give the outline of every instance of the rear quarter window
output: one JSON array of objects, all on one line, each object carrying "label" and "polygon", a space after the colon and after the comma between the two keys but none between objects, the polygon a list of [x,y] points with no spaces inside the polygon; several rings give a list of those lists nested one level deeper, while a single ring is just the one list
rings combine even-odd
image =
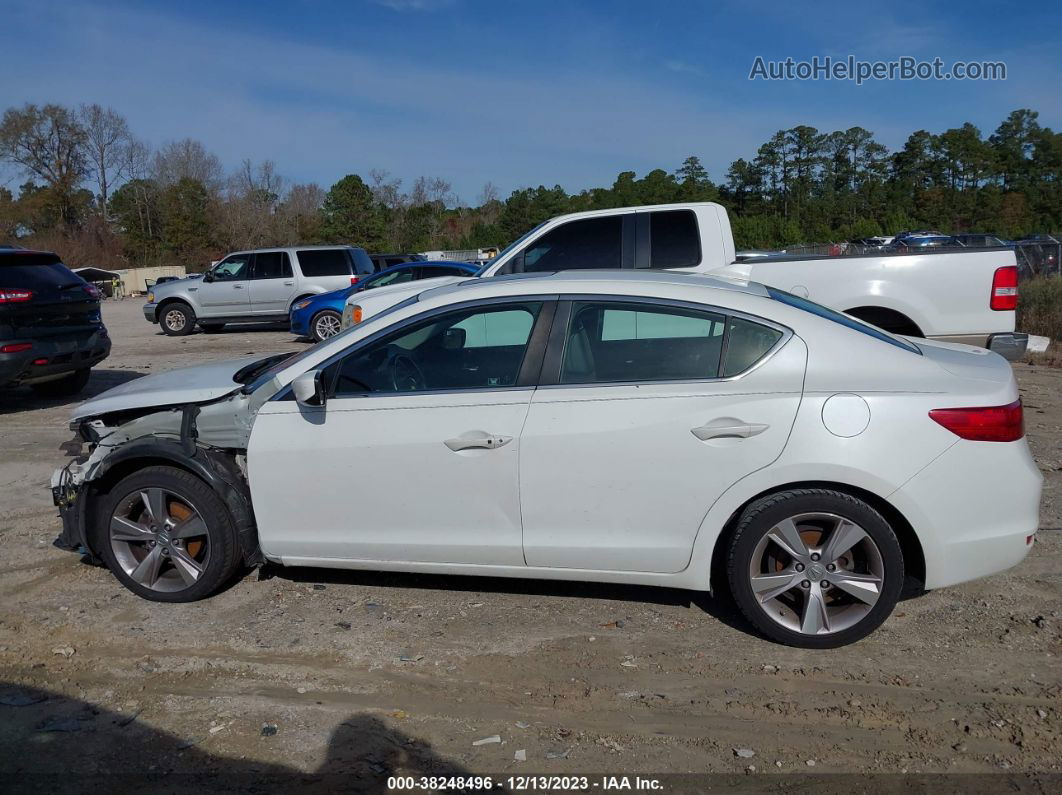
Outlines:
[{"label": "rear quarter window", "polygon": [[659,211],[650,213],[650,263],[652,268],[658,269],[692,267],[698,265],[701,260],[700,237],[695,213],[690,210],[677,210],[673,211]]},{"label": "rear quarter window", "polygon": [[297,251],[299,265],[303,275],[307,277],[317,277],[347,275],[352,274],[352,264],[345,249],[311,249]]}]

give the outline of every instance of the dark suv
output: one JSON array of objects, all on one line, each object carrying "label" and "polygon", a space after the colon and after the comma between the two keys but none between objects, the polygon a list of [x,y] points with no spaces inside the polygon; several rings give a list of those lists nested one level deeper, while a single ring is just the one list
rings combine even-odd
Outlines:
[{"label": "dark suv", "polygon": [[90,369],[109,355],[111,342],[101,319],[99,291],[67,268],[55,254],[17,249],[0,249],[0,387],[26,385],[45,396],[71,395],[80,391],[88,382]]}]

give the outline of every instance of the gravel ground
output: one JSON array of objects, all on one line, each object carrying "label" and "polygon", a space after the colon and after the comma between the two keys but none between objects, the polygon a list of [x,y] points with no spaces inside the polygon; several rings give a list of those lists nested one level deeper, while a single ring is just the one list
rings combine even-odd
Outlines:
[{"label": "gravel ground", "polygon": [[[785,788],[786,776],[849,772],[995,774],[961,779],[963,790],[1010,785],[1030,791],[1058,790],[1062,741],[1062,369],[1015,365],[1025,401],[1029,439],[1046,481],[1038,542],[1024,564],[1004,574],[904,601],[885,625],[864,642],[832,652],[780,648],[752,635],[726,605],[699,594],[650,588],[307,570],[253,572],[211,600],[186,606],[142,601],[119,586],[108,573],[50,546],[60,526],[47,489],[51,469],[61,462],[70,402],[39,402],[26,390],[0,394],[0,771],[23,784],[76,789],[114,771],[138,775],[158,789],[182,782],[221,789],[324,783],[336,772],[351,791],[383,791],[382,777],[393,770],[411,774],[734,774],[758,788]],[[304,349],[287,331],[260,328],[168,339],[143,321],[138,301],[127,300],[104,307],[115,350],[90,381],[89,395],[144,373],[247,353]]]}]

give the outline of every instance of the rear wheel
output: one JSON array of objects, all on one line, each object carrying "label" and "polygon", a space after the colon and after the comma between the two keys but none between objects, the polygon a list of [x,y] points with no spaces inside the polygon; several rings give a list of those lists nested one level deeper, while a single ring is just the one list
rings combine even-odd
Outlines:
[{"label": "rear wheel", "polygon": [[82,368],[59,379],[30,385],[32,390],[37,394],[44,397],[59,397],[77,394],[86,386],[90,377],[90,368]]},{"label": "rear wheel", "polygon": [[196,321],[195,313],[190,306],[181,302],[176,302],[162,306],[160,312],[160,324],[164,333],[171,336],[181,336],[189,334],[194,330]]},{"label": "rear wheel", "polygon": [[848,644],[867,636],[888,617],[899,597],[904,578],[903,552],[891,527],[873,507],[849,494],[828,490],[804,489],[782,492],[754,502],[744,511],[731,542],[727,570],[731,591],[738,606],[751,623],[765,635],[778,643],[805,648],[832,648]]},{"label": "rear wheel", "polygon": [[341,317],[339,313],[332,310],[325,310],[316,314],[313,318],[310,325],[311,333],[315,341],[319,342],[334,336],[340,332],[342,328]]},{"label": "rear wheel", "polygon": [[146,468],[125,478],[115,485],[101,502],[98,523],[97,548],[115,577],[131,591],[146,599],[167,602],[190,602],[209,596],[229,581],[236,572],[239,562],[236,531],[228,511],[216,493],[200,479],[184,470],[163,466]]}]

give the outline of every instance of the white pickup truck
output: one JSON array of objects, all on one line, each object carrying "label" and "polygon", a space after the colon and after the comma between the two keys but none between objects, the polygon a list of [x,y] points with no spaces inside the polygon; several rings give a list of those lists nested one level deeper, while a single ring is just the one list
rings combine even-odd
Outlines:
[{"label": "white pickup truck", "polygon": [[[1027,345],[1027,335],[1016,333],[1017,271],[1014,251],[1003,248],[917,253],[876,253],[867,255],[823,257],[773,256],[738,262],[726,208],[714,203],[686,203],[632,207],[574,213],[549,219],[510,245],[480,274],[480,278],[512,274],[577,269],[664,269],[742,278],[770,285],[862,319],[893,333],[986,347],[1012,360],[1022,357]],[[343,325],[359,322],[415,294],[445,282],[436,280],[378,288],[370,293],[354,293],[348,300]]]}]

